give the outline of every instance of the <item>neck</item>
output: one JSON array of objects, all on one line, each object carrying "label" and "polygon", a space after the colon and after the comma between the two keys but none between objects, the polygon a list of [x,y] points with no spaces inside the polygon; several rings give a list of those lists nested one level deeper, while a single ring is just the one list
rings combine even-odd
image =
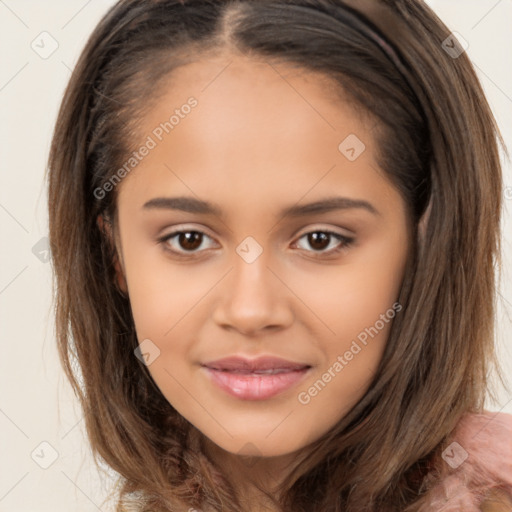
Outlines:
[{"label": "neck", "polygon": [[296,454],[289,454],[271,457],[252,457],[234,454],[223,449],[206,439],[204,444],[206,453],[210,459],[216,463],[233,487],[240,501],[244,511],[251,512],[281,512],[280,508],[265,493],[277,499],[279,486],[293,468],[293,463],[296,458]]}]

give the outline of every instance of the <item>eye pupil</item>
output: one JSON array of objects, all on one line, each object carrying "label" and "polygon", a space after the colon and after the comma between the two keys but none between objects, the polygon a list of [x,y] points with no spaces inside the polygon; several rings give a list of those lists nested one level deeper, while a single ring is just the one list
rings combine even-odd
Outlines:
[{"label": "eye pupil", "polygon": [[[326,233],[320,232],[315,232],[308,234],[308,241],[313,248],[318,249],[325,249],[328,245],[330,235]],[[319,241],[320,242],[320,246],[318,246]]]},{"label": "eye pupil", "polygon": [[180,233],[178,239],[180,246],[184,249],[188,250],[192,250],[196,249],[201,245],[202,239],[202,234],[198,232],[194,231],[189,231],[191,232],[186,232]]}]

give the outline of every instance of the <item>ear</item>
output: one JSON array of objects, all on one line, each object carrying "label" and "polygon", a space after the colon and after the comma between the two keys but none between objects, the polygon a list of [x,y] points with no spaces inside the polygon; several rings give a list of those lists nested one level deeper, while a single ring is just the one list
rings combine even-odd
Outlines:
[{"label": "ear", "polygon": [[114,258],[113,262],[116,275],[116,285],[120,291],[127,295],[128,289],[123,266],[122,258],[119,257],[119,251],[112,232],[112,226],[109,219],[100,214],[97,218],[97,224],[101,232],[107,239],[114,251]]}]

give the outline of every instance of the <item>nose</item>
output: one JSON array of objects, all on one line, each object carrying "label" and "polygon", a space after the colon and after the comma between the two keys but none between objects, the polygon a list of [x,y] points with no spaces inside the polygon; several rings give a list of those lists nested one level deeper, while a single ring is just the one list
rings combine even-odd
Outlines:
[{"label": "nose", "polygon": [[259,333],[283,329],[292,324],[294,319],[292,307],[292,292],[283,282],[283,277],[278,275],[269,263],[265,250],[255,261],[249,263],[235,254],[233,267],[224,281],[219,294],[220,298],[214,311],[213,318],[216,323],[224,329],[237,331],[247,336],[258,336]]}]

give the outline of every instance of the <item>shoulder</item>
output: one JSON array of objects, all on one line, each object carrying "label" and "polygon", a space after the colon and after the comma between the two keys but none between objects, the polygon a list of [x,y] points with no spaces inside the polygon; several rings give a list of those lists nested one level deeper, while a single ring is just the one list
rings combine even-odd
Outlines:
[{"label": "shoulder", "polygon": [[440,483],[431,490],[432,506],[441,506],[440,510],[451,512],[463,510],[467,512],[499,512],[512,510],[512,415],[507,413],[485,411],[481,413],[467,413],[461,417],[454,430],[445,443],[440,462],[440,471],[443,477]]}]

